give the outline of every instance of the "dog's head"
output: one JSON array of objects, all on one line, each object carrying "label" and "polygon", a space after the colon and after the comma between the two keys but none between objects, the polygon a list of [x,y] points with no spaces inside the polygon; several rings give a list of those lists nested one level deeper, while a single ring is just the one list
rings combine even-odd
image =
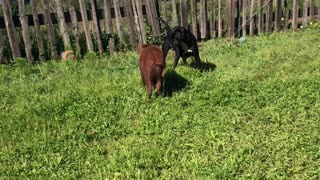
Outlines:
[{"label": "dog's head", "polygon": [[182,41],[184,37],[184,34],[182,30],[178,28],[176,29],[174,29],[171,34],[170,41],[171,39],[171,43],[173,47],[177,47]]}]

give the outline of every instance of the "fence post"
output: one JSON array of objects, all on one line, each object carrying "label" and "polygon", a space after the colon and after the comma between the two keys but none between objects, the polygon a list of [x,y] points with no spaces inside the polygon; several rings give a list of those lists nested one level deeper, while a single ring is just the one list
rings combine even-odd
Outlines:
[{"label": "fence post", "polygon": [[51,53],[51,58],[56,59],[58,57],[56,41],[55,36],[54,28],[53,23],[51,18],[49,9],[48,8],[48,1],[46,0],[42,0],[42,8],[45,21],[47,25],[48,38],[49,38]]},{"label": "fence post", "polygon": [[[308,0],[304,0],[303,9],[303,26],[307,26],[308,18]],[[311,9],[310,7],[310,11],[311,13]]]},{"label": "fence post", "polygon": [[34,28],[37,44],[37,46],[39,50],[39,59],[42,61],[46,60],[45,59],[45,51],[43,43],[43,39],[40,28],[38,15],[37,10],[37,1],[33,0],[31,0],[30,3],[31,4],[33,20],[34,24]]},{"label": "fence post", "polygon": [[273,0],[270,0],[268,3],[267,9],[266,20],[266,30],[269,34],[271,31],[272,27],[273,11]]},{"label": "fence post", "polygon": [[242,21],[242,36],[245,37],[247,33],[246,32],[246,28],[247,14],[247,0],[241,0],[243,1],[242,6],[243,4],[242,18],[243,16]]},{"label": "fence post", "polygon": [[236,8],[235,6],[236,10],[236,17],[237,23],[235,29],[236,29],[236,33],[235,35],[239,37],[241,35],[238,31],[238,28],[242,27],[241,26],[241,18],[242,4],[242,0],[236,0]]},{"label": "fence post", "polygon": [[293,11],[292,26],[293,30],[297,30],[298,24],[298,0],[293,0]]},{"label": "fence post", "polygon": [[308,15],[308,0],[304,0],[303,3],[303,23],[302,24],[305,28],[307,25],[307,23],[308,19],[307,21]]},{"label": "fence post", "polygon": [[147,43],[146,36],[146,34],[143,21],[142,8],[141,1],[139,0],[132,0],[134,12],[135,21],[137,30],[139,33],[139,38],[140,42],[144,44]]},{"label": "fence post", "polygon": [[[7,64],[8,62],[7,58],[4,53],[5,49],[4,50],[5,45],[4,47],[4,42],[3,38],[4,36],[5,35],[0,35],[0,64]],[[1,34],[1,30],[0,29],[0,34]]]},{"label": "fence post", "polygon": [[87,43],[87,47],[89,52],[93,52],[94,50],[93,43],[90,30],[89,29],[89,25],[88,18],[87,14],[85,1],[81,0],[79,0],[79,2],[81,13],[83,26],[85,33]]},{"label": "fence post", "polygon": [[156,1],[152,0],[147,0],[149,1],[145,1],[146,10],[147,14],[147,18],[149,22],[151,24],[152,32],[153,30],[153,35],[158,36],[160,36],[160,28],[157,12],[156,5]]},{"label": "fence post", "polygon": [[288,29],[289,21],[289,14],[290,12],[288,4],[288,0],[284,0],[285,12],[284,11],[285,15],[284,22],[285,20],[284,24],[284,28],[285,30]]},{"label": "fence post", "polygon": [[[315,19],[314,18],[315,12],[315,0],[311,0],[311,4],[310,13],[311,20]],[[320,4],[319,5],[320,7]]]},{"label": "fence post", "polygon": [[24,47],[29,64],[32,64],[33,62],[33,58],[31,50],[31,46],[30,33],[28,25],[28,21],[27,17],[25,13],[25,7],[24,0],[18,0],[19,18],[21,23],[22,33],[24,45]]},{"label": "fence post", "polygon": [[319,0],[318,5],[318,19],[320,19],[320,0]]},{"label": "fence post", "polygon": [[255,4],[255,0],[251,0],[251,4],[250,15],[251,20],[250,18],[250,25],[249,34],[252,35],[254,34],[254,15],[255,11],[254,13]]},{"label": "fence post", "polygon": [[181,26],[185,28],[189,28],[186,26],[188,26],[187,17],[187,11],[186,4],[186,0],[180,0],[180,6],[181,22]]},{"label": "fence post", "polygon": [[55,0],[57,16],[58,16],[59,29],[63,40],[64,48],[69,48],[71,47],[70,36],[69,38],[68,28],[66,24],[65,18],[64,16],[64,12],[63,5],[61,0]]},{"label": "fence post", "polygon": [[113,54],[115,49],[115,41],[113,37],[109,37],[114,35],[112,19],[111,14],[111,4],[110,0],[104,0],[104,11],[105,25],[106,33],[107,33],[111,36],[108,36],[108,42],[109,50],[110,54]]},{"label": "fence post", "polygon": [[166,3],[167,5],[167,0],[163,0],[162,3],[162,15],[164,20],[167,21],[167,8]]},{"label": "fence post", "polygon": [[172,1],[172,12],[173,26],[178,26],[179,25],[178,20],[177,9],[176,4],[176,0],[172,0],[171,3]]},{"label": "fence post", "polygon": [[196,38],[197,39],[198,39],[198,35],[197,22],[197,11],[196,0],[191,0],[191,10],[192,26],[192,32]]},{"label": "fence post", "polygon": [[263,4],[263,0],[258,0],[259,15],[258,16],[258,34],[264,33],[263,32],[263,9],[261,9],[263,5],[261,4]]},{"label": "fence post", "polygon": [[125,39],[123,30],[121,22],[121,15],[120,8],[120,4],[119,0],[113,0],[114,10],[115,11],[116,23],[117,28],[120,40],[120,41],[124,46],[125,42]]},{"label": "fence post", "polygon": [[210,34],[211,38],[215,38],[216,34],[215,19],[215,0],[211,0],[210,8],[211,10],[210,16],[211,14],[210,23]]},{"label": "fence post", "polygon": [[104,52],[101,36],[101,30],[98,18],[97,17],[97,13],[96,8],[97,10],[97,4],[96,0],[90,0],[92,10],[93,22],[95,27],[97,43],[98,43],[99,56],[101,57],[103,52]]},{"label": "fence post", "polygon": [[275,30],[278,31],[281,29],[281,15],[282,17],[281,8],[281,1],[283,0],[276,0],[276,5],[275,20]]},{"label": "fence post", "polygon": [[126,18],[128,23],[127,22],[128,27],[130,42],[133,47],[137,44],[136,43],[135,34],[136,34],[134,26],[134,18],[132,4],[131,0],[126,0],[125,2],[126,12],[125,10],[126,14]]},{"label": "fence post", "polygon": [[223,23],[222,20],[222,0],[219,0],[218,3],[218,36],[219,38],[222,37],[223,24],[221,23]]},{"label": "fence post", "polygon": [[207,2],[208,1],[204,0],[199,1],[201,2],[200,15],[201,13],[201,24],[200,22],[201,28],[201,39],[206,39],[207,37],[207,33],[208,35],[207,30]]},{"label": "fence post", "polygon": [[234,17],[235,19],[234,14],[234,0],[227,0],[226,9],[227,25],[227,38],[231,39],[234,35]]},{"label": "fence post", "polygon": [[4,17],[5,19],[6,28],[8,37],[9,38],[9,42],[12,54],[14,60],[16,60],[16,58],[21,57],[21,54],[19,49],[19,45],[18,43],[16,33],[17,35],[16,29],[14,26],[11,12],[10,7],[10,1],[8,0],[4,0],[2,5]]}]

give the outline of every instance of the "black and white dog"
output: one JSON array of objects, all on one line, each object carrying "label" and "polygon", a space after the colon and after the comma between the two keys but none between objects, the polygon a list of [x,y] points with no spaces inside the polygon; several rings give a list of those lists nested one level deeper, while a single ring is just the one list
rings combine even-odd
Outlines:
[{"label": "black and white dog", "polygon": [[172,48],[175,52],[175,56],[173,66],[174,70],[175,69],[178,63],[179,58],[182,57],[183,62],[186,63],[186,59],[192,55],[195,59],[195,67],[200,69],[201,61],[199,56],[199,52],[196,38],[195,37],[189,30],[183,27],[178,26],[171,29],[166,21],[161,18],[158,19],[165,25],[166,34],[165,39],[162,45],[163,54],[163,58],[165,59],[169,50]]}]

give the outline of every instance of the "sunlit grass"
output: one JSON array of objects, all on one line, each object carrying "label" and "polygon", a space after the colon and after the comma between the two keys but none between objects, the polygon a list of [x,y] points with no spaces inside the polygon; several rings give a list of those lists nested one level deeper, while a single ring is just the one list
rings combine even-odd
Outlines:
[{"label": "sunlit grass", "polygon": [[291,179],[318,179],[320,175],[320,149],[319,145],[320,113],[320,45],[320,29],[316,27],[299,32],[289,32],[252,37],[247,37],[245,42],[240,45],[237,41],[213,40],[203,43],[200,48],[200,56],[206,67],[212,67],[201,72],[187,65],[179,64],[175,72],[171,71],[173,53],[168,55],[166,89],[171,92],[164,97],[147,99],[147,94],[141,83],[136,52],[121,53],[98,60],[93,56],[88,56],[83,61],[66,63],[52,62],[33,66],[25,65],[0,66],[0,175],[1,179],[91,178],[96,179],[128,178],[195,179],[204,178],[215,179],[219,178],[226,179],[240,178],[245,179]]}]

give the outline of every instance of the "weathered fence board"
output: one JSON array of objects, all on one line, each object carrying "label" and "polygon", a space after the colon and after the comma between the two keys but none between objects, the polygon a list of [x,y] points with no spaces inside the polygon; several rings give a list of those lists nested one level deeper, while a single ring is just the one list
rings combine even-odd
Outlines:
[{"label": "weathered fence board", "polygon": [[167,21],[167,0],[163,0],[161,5],[162,11],[162,15],[164,20]]},{"label": "weathered fence board", "polygon": [[252,35],[254,34],[254,17],[253,19],[254,15],[255,11],[254,12],[255,6],[255,1],[257,0],[251,0],[250,13],[250,25],[249,34]]},{"label": "weathered fence board", "polygon": [[[37,3],[37,1],[33,0],[30,1],[32,8],[32,13],[34,24],[34,28],[37,44],[37,45],[39,52],[39,56],[38,58],[42,61],[46,60],[45,59],[45,51],[43,43],[43,37],[40,28],[38,16],[36,7]],[[77,32],[76,30],[75,32]]]},{"label": "weathered fence board", "polygon": [[198,40],[198,36],[197,21],[197,13],[196,0],[191,0],[191,10],[192,26],[192,32]]},{"label": "weathered fence board", "polygon": [[281,0],[276,0],[276,4],[275,19],[275,30],[278,31],[281,29],[281,22],[282,14],[281,7],[282,9],[281,4]]},{"label": "weathered fence board", "polygon": [[156,6],[156,2],[153,0],[148,0],[150,1],[145,1],[146,12],[148,21],[151,26],[153,34],[153,35],[158,36],[160,35],[160,27],[159,23],[157,10]]},{"label": "weathered fence board", "polygon": [[201,0],[200,3],[201,3],[200,10],[201,17],[199,18],[201,19],[200,21],[201,31],[200,29],[201,35],[201,39],[206,39],[207,37],[207,33],[208,35],[207,30],[207,1],[205,0]]},{"label": "weathered fence board", "polygon": [[223,25],[222,16],[223,12],[222,5],[222,0],[218,0],[218,36],[219,38],[222,37]]},{"label": "weathered fence board", "polygon": [[243,4],[242,9],[243,7],[242,12],[242,27],[241,25],[242,29],[242,36],[244,36],[244,38],[247,34],[247,29],[246,31],[247,23],[247,10],[248,4],[246,0],[241,0],[243,1],[242,6]]},{"label": "weathered fence board", "polygon": [[89,31],[89,27],[87,15],[86,6],[85,2],[83,0],[79,0],[79,3],[80,7],[82,14],[81,12],[83,23],[83,30],[84,28],[87,43],[87,47],[89,52],[93,52],[94,50],[93,43],[92,39],[91,34]]},{"label": "weathered fence board", "polygon": [[[104,0],[104,4],[105,20],[104,18],[105,22],[105,27],[106,33],[110,34],[112,37],[114,33],[112,26],[113,28],[112,17],[110,1],[108,0]],[[109,50],[110,54],[113,54],[115,50],[115,42],[114,38],[108,38],[108,42]]]},{"label": "weathered fence board", "polygon": [[[287,0],[209,0],[173,0],[169,1],[165,0],[152,0],[148,1],[138,0],[103,0],[103,9],[97,9],[95,0],[90,0],[91,4],[88,9],[83,1],[71,2],[74,4],[80,4],[81,11],[69,5],[69,8],[62,11],[60,0],[55,1],[55,7],[50,7],[50,9],[56,8],[55,12],[50,12],[48,7],[48,0],[42,0],[40,1],[43,12],[34,12],[19,19],[19,16],[11,15],[6,18],[0,16],[0,29],[6,29],[5,35],[2,40],[10,43],[11,54],[14,59],[21,56],[20,50],[17,46],[18,39],[14,40],[15,36],[15,30],[18,29],[18,33],[24,32],[19,27],[23,24],[35,27],[31,29],[36,40],[39,53],[37,58],[44,59],[44,48],[40,46],[44,41],[49,42],[50,52],[49,56],[52,58],[58,58],[57,42],[56,37],[68,32],[74,35],[75,39],[74,41],[77,52],[80,52],[79,36],[84,30],[87,46],[87,51],[94,51],[98,49],[101,55],[104,51],[101,41],[102,37],[100,33],[103,31],[108,34],[108,52],[111,54],[119,48],[116,43],[120,42],[123,46],[119,47],[134,47],[137,41],[145,43],[153,38],[147,38],[146,35],[160,36],[162,30],[158,18],[160,16],[167,21],[171,27],[180,25],[191,30],[198,40],[202,40],[210,38],[223,37],[232,38],[241,36],[260,34],[266,32],[270,33],[274,31],[278,31],[289,28],[296,30],[302,25],[307,26],[309,21],[319,18],[320,6],[320,0],[303,0],[301,4],[296,0],[291,1]],[[46,25],[48,36],[42,36],[39,32],[39,26]],[[5,0],[2,6],[3,12],[7,15],[10,10],[10,6],[4,6],[8,0]],[[64,47],[71,46],[68,39],[62,38],[64,43]],[[55,28],[59,27],[60,35],[55,34]],[[2,46],[2,56],[9,53],[3,53],[4,49]],[[114,37],[118,37],[120,41],[116,41]],[[97,42],[98,48],[93,47]],[[69,26],[63,26],[65,22]],[[97,34],[93,38],[93,32]],[[61,50],[61,44],[59,44],[59,50]],[[147,21],[143,21],[145,17]],[[30,3],[36,2],[33,0]]]},{"label": "weathered fence board", "polygon": [[296,30],[298,26],[298,0],[293,0],[293,15],[292,22],[293,20],[292,25],[293,30]]},{"label": "weathered fence board", "polygon": [[211,38],[215,38],[216,36],[216,25],[215,20],[216,22],[215,15],[216,11],[215,10],[215,0],[211,0],[210,3],[210,36]]},{"label": "weathered fence board", "polygon": [[127,3],[126,9],[127,23],[128,21],[127,27],[128,25],[128,32],[130,32],[132,33],[129,33],[130,43],[133,45],[137,44],[136,43],[135,35],[136,33],[134,25],[134,16],[132,4],[131,0],[126,0],[126,5]]},{"label": "weathered fence board", "polygon": [[180,0],[180,6],[181,22],[181,26],[187,28],[188,24],[187,26],[187,9],[186,0]]},{"label": "weathered fence board", "polygon": [[11,51],[12,53],[13,59],[15,59],[22,56],[19,50],[19,46],[16,34],[16,30],[14,27],[13,20],[11,14],[9,3],[9,1],[8,0],[4,0],[2,6],[4,14],[5,19],[6,19],[5,23],[7,28],[6,29],[8,37],[10,44]]},{"label": "weathered fence board", "polygon": [[176,0],[171,0],[172,6],[172,18],[173,24],[174,26],[178,26],[179,25],[178,18],[177,9]]},{"label": "weathered fence board", "polygon": [[270,0],[270,2],[267,7],[266,22],[266,30],[269,34],[270,33],[272,29],[273,15],[273,0]]}]

